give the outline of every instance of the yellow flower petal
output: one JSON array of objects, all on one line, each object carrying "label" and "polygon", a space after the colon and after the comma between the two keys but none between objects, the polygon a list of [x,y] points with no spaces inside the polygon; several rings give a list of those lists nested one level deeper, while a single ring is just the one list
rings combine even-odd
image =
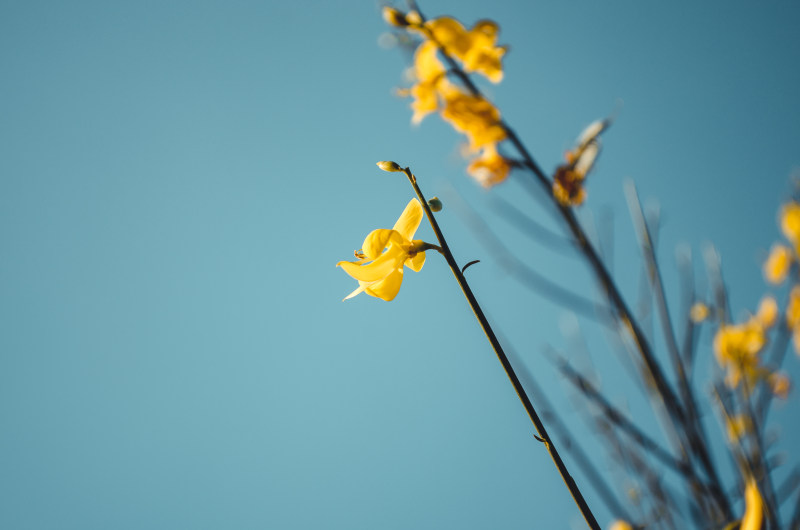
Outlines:
[{"label": "yellow flower petal", "polygon": [[483,187],[491,187],[505,180],[511,169],[511,165],[508,160],[501,156],[497,150],[496,144],[490,144],[483,148],[482,154],[471,163],[467,169],[468,174],[477,180]]},{"label": "yellow flower petal", "polygon": [[767,281],[775,285],[782,283],[785,279],[789,271],[793,258],[791,250],[786,245],[775,244],[771,249],[770,253],[764,265],[764,275]]},{"label": "yellow flower petal", "polygon": [[742,519],[740,530],[759,530],[762,528],[763,516],[763,501],[757,485],[753,478],[748,478],[745,490],[745,512]]},{"label": "yellow flower petal", "polygon": [[381,280],[371,284],[364,289],[367,294],[388,301],[393,300],[399,291],[403,277],[403,269],[401,268],[392,271],[391,273]]},{"label": "yellow flower petal", "polygon": [[777,319],[778,311],[777,303],[774,298],[770,296],[766,296],[761,301],[756,316],[756,318],[764,328],[768,328],[772,327]]},{"label": "yellow flower petal", "polygon": [[[425,253],[423,250],[422,252],[418,252],[413,256],[409,258],[405,261],[405,265],[415,272],[419,272],[423,266],[425,262]],[[421,241],[416,241],[413,243],[421,243]]]},{"label": "yellow flower petal", "polygon": [[786,311],[786,323],[789,328],[796,329],[800,326],[800,286],[794,286],[790,292],[790,297]]},{"label": "yellow flower petal", "polygon": [[354,297],[363,292],[365,288],[368,284],[363,282],[359,282],[359,287],[344,298],[343,299],[342,301],[344,301]]},{"label": "yellow flower petal", "polygon": [[470,43],[464,26],[458,21],[450,17],[443,16],[429,21],[425,24],[437,42],[443,46],[448,53],[460,59],[469,48]]},{"label": "yellow flower petal", "polygon": [[393,230],[405,239],[410,241],[419,226],[423,216],[424,211],[418,199],[414,198],[407,205],[395,224]]},{"label": "yellow flower petal", "polygon": [[391,243],[401,244],[404,242],[402,236],[394,230],[386,229],[376,229],[369,233],[362,246],[362,251],[368,260],[375,260],[380,257],[386,247]]},{"label": "yellow flower petal", "polygon": [[344,261],[337,263],[346,273],[355,279],[366,282],[374,282],[382,279],[388,276],[394,269],[398,269],[402,264],[405,259],[405,255],[401,248],[393,246],[373,262],[365,265],[359,265],[355,263]]},{"label": "yellow flower petal", "polygon": [[783,372],[774,372],[768,376],[767,381],[770,389],[775,396],[785,400],[788,396],[791,387],[791,383],[787,374]]},{"label": "yellow flower petal", "polygon": [[796,245],[800,242],[800,205],[796,202],[791,202],[783,207],[781,215],[781,227],[784,234],[787,239]]}]

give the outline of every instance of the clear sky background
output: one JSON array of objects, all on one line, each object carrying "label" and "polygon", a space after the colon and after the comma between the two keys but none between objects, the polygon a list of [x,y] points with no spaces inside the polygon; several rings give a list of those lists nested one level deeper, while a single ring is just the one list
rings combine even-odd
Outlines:
[{"label": "clear sky background", "polygon": [[[484,308],[611,479],[616,476],[576,411],[574,394],[542,355],[544,344],[567,351],[580,367],[594,366],[605,392],[652,433],[660,433],[601,328],[580,320],[589,355],[574,347],[575,318],[504,275],[447,198],[459,195],[495,227],[519,257],[553,280],[591,298],[597,294],[584,263],[531,242],[490,210],[487,194],[465,176],[459,137],[435,116],[412,128],[407,101],[392,96],[406,65],[403,54],[377,45],[385,28],[376,2],[90,2],[3,2],[0,14],[0,528],[20,529],[399,529],[568,528],[581,520],[443,260],[431,252],[421,273],[408,272],[398,298],[390,303],[364,296],[341,303],[356,283],[333,265],[357,249],[370,229],[391,226],[413,193],[402,175],[379,172],[374,162],[388,158],[413,167],[425,192],[446,200],[439,220],[459,261],[483,260],[467,274]],[[429,0],[420,5],[428,16],[454,15],[469,25],[487,16],[501,24],[501,43],[510,45],[504,82],[488,91],[543,167],[552,171],[583,126],[620,108],[618,119],[604,137],[605,150],[588,182],[589,202],[579,212],[613,248],[612,268],[631,303],[638,299],[641,265],[622,190],[624,179],[633,177],[646,204],[660,204],[663,224],[659,246],[673,308],[678,311],[675,247],[690,247],[703,290],[701,251],[711,241],[721,254],[735,315],[754,308],[767,289],[759,268],[769,246],[780,237],[775,216],[800,165],[800,5],[790,2],[550,2]],[[550,213],[525,196],[515,178],[493,191],[557,230]],[[797,394],[774,413],[785,447],[798,447]],[[700,377],[713,362],[708,329],[700,339]],[[602,525],[614,518],[585,487]],[[797,383],[799,359],[792,354],[786,364]],[[707,407],[709,429],[718,437],[718,424]],[[727,459],[719,451],[715,458],[730,477]],[[417,235],[434,240],[425,224]]]}]

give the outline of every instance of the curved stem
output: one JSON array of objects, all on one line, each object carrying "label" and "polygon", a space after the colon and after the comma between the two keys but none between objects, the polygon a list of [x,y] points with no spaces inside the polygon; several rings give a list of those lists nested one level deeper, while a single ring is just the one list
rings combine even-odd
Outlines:
[{"label": "curved stem", "polygon": [[538,435],[538,439],[545,445],[555,465],[583,516],[588,526],[594,530],[601,529],[577,485],[567,469],[534,407],[526,393],[510,362],[468,284],[447,244],[435,218],[410,169],[407,167],[402,170],[408,178],[424,209],[425,213],[438,240],[441,250],[462,291],[488,339],[534,426]]}]

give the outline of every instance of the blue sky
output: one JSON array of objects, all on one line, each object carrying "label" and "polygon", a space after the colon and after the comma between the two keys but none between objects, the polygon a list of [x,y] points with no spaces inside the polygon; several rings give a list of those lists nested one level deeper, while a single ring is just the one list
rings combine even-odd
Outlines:
[{"label": "blue sky", "polygon": [[[439,221],[459,261],[481,259],[468,278],[487,312],[579,436],[588,436],[570,390],[542,355],[544,344],[571,352],[577,364],[588,367],[587,356],[575,350],[571,315],[506,278],[447,199],[458,195],[489,221],[520,258],[559,283],[590,297],[597,295],[584,264],[532,243],[490,210],[488,196],[465,176],[459,136],[433,116],[413,128],[407,101],[392,96],[406,65],[402,53],[377,46],[385,27],[375,2],[32,2],[3,4],[0,28],[0,369],[0,526],[4,528],[289,528],[563,528],[580,520],[444,262],[432,253],[421,273],[408,273],[397,300],[389,303],[363,296],[341,303],[356,283],[333,264],[350,257],[371,229],[391,226],[413,193],[405,180],[374,167],[377,160],[392,159],[415,170],[425,193],[445,199]],[[485,87],[543,167],[553,169],[582,127],[619,109],[578,216],[601,234],[614,233],[612,267],[628,300],[637,300],[641,265],[622,190],[625,179],[634,179],[646,205],[659,204],[663,223],[659,245],[673,309],[678,307],[675,247],[689,247],[698,263],[705,244],[712,241],[721,254],[735,315],[754,308],[766,289],[759,265],[778,234],[776,215],[800,166],[799,7],[793,4],[589,2],[432,1],[420,4],[428,16],[450,14],[469,24],[487,16],[501,24],[500,42],[510,45],[503,84]],[[602,330],[582,321],[592,365],[612,400],[642,418],[648,414]],[[493,191],[556,230],[549,213],[524,195],[516,177]],[[796,446],[800,432],[786,421],[799,404],[795,395],[775,413],[786,447]],[[708,331],[700,340],[700,375],[713,363]],[[799,358],[790,355],[786,365],[797,382]],[[601,525],[614,517],[594,500]],[[432,241],[432,231],[423,225],[417,235]],[[597,464],[613,476],[599,450]],[[651,418],[641,423],[657,434]]]}]

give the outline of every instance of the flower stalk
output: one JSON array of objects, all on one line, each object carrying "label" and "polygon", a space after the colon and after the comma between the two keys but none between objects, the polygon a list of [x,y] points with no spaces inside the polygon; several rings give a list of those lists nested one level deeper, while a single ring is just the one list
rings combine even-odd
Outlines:
[{"label": "flower stalk", "polygon": [[557,469],[588,526],[594,530],[599,530],[600,526],[577,485],[560,456],[548,433],[494,332],[475,297],[454,257],[434,216],[417,182],[416,178],[407,166],[402,170],[406,175],[422,205],[426,216],[439,243],[440,251],[446,260],[473,312],[517,394],[534,426],[537,433],[537,439],[545,445]]}]

